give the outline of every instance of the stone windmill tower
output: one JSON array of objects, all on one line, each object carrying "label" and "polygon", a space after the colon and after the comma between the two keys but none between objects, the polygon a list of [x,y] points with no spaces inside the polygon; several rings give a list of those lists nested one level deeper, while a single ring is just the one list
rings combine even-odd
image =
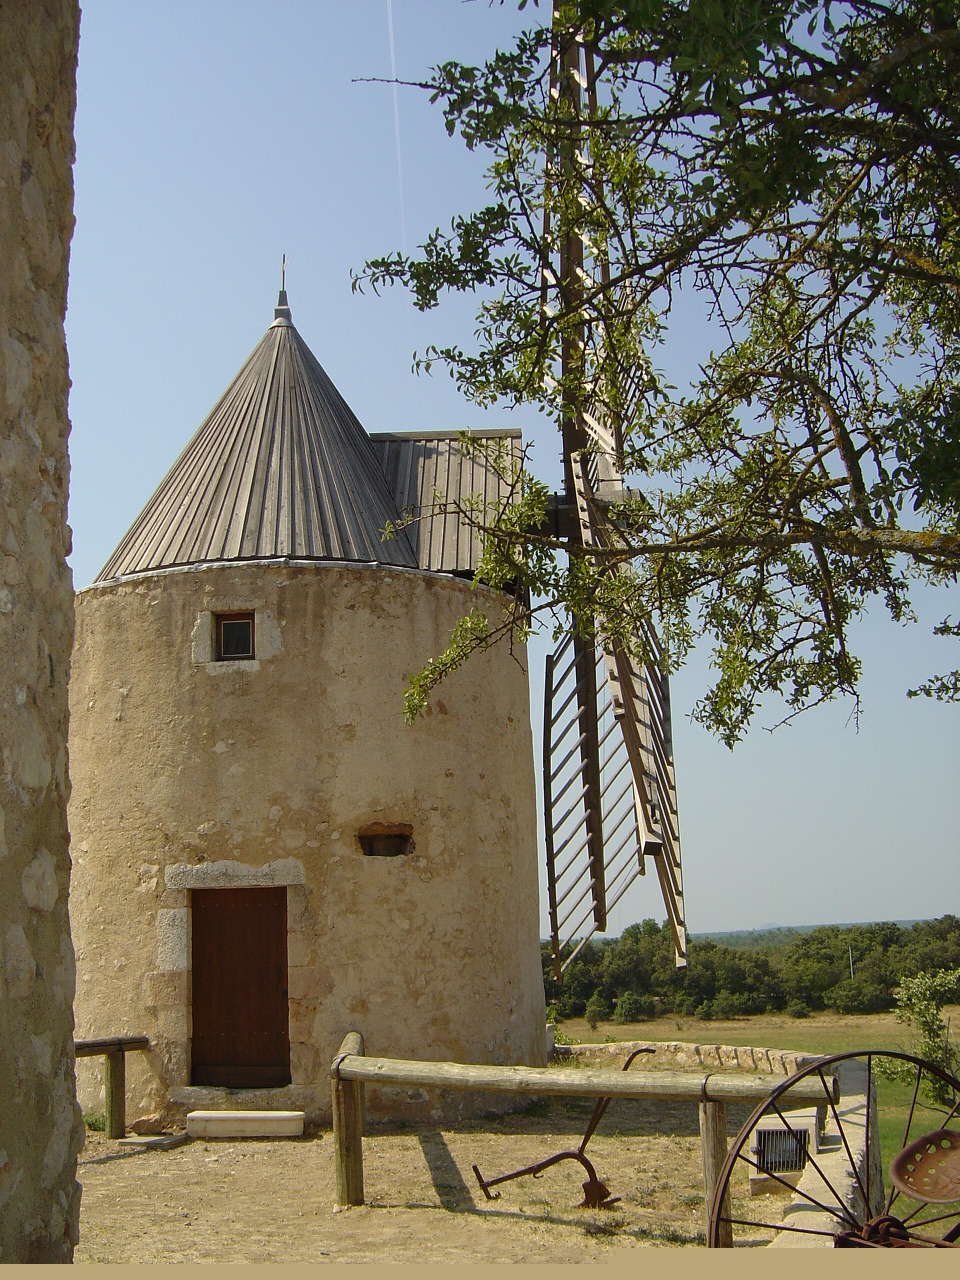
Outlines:
[{"label": "stone windmill tower", "polygon": [[[79,593],[71,683],[72,924],[78,959],[77,1036],[145,1032],[152,1050],[130,1061],[128,1091],[136,1110],[173,1116],[195,1106],[230,1105],[298,1107],[317,1119],[329,1112],[329,1064],[346,1030],[360,1028],[372,1053],[480,1062],[543,1062],[546,1053],[539,934],[534,770],[526,671],[511,655],[491,650],[451,678],[418,725],[402,722],[404,678],[441,650],[457,620],[477,602],[495,618],[504,598],[471,582],[480,550],[469,532],[433,509],[433,493],[497,495],[498,480],[482,459],[462,455],[454,435],[369,437],[301,338],[282,290],[274,321],[90,588]],[[423,518],[385,543],[380,531],[410,509]],[[386,1093],[372,1108],[418,1103]],[[519,434],[506,431],[503,444],[519,452]],[[81,1079],[82,1099],[95,1083]]]}]

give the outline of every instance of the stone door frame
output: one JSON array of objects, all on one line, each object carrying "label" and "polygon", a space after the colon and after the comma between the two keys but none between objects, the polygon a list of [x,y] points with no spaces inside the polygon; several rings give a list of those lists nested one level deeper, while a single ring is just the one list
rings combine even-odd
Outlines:
[{"label": "stone door frame", "polygon": [[[155,1000],[156,1018],[153,1048],[159,1056],[165,1087],[173,1100],[196,1105],[207,1099],[214,1087],[191,1085],[192,1001],[192,918],[191,895],[192,889],[285,887],[287,891],[287,961],[290,992],[310,945],[305,933],[308,894],[304,866],[295,858],[282,858],[259,867],[230,860],[194,864],[175,863],[165,866],[163,904],[156,912],[156,969],[148,976]],[[297,1038],[305,1033],[297,1020],[290,1016],[291,1084],[271,1090],[281,1096],[284,1089],[315,1087],[316,1082],[306,1076],[302,1065],[311,1056],[303,1051],[308,1045]]]}]

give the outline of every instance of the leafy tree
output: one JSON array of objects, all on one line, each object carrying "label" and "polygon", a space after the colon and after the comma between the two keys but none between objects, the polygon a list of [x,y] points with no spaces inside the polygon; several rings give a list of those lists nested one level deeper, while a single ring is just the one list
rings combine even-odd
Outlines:
[{"label": "leafy tree", "polygon": [[608,1001],[596,990],[589,998],[585,1006],[584,1017],[591,1029],[595,1030],[599,1022],[606,1019],[610,1016],[610,1009]]},{"label": "leafy tree", "polygon": [[591,940],[581,950],[566,970],[562,984],[557,982],[553,974],[552,955],[549,943],[542,943],[541,952],[546,1001],[554,1004],[561,1018],[577,1017],[583,1015],[589,997],[601,987],[601,969],[606,948],[605,943]]},{"label": "leafy tree", "polygon": [[788,997],[803,1000],[813,1009],[822,1009],[824,1005],[824,994],[849,974],[848,956],[839,939],[840,931],[835,927],[821,927],[799,937],[783,951],[781,972],[786,976]]},{"label": "leafy tree", "polygon": [[956,968],[960,967],[960,919],[953,915],[946,915],[939,919],[914,925],[905,936],[900,948],[898,974],[912,976],[922,971]]},{"label": "leafy tree", "polygon": [[848,977],[824,994],[825,1004],[843,1014],[867,1014],[885,1011],[891,1007],[891,996],[889,990],[880,984],[853,980]]},{"label": "leafy tree", "polygon": [[[555,19],[538,7],[529,30],[479,68],[452,62],[436,68],[424,86],[441,106],[448,131],[489,158],[490,201],[433,233],[416,255],[391,254],[367,263],[354,287],[406,285],[419,309],[433,308],[449,290],[478,293],[476,342],[431,348],[417,361],[426,370],[439,361],[474,403],[534,404],[558,422],[602,420],[622,446],[623,471],[638,483],[625,503],[603,508],[610,523],[606,546],[584,549],[551,532],[543,484],[507,463],[514,502],[495,511],[468,505],[462,514],[484,528],[486,552],[477,575],[494,584],[520,583],[506,630],[526,631],[540,614],[571,614],[584,635],[596,629],[642,650],[641,620],[655,618],[668,666],[678,665],[701,635],[711,640],[716,677],[694,714],[732,747],[767,692],[781,692],[790,715],[841,692],[855,696],[860,664],[851,646],[852,623],[878,598],[896,623],[911,620],[911,590],[918,581],[956,581],[960,547],[960,0],[574,0],[557,0]],[[674,339],[678,298],[694,298],[714,320],[715,349],[691,360],[690,386],[673,389],[656,365],[660,344]],[[408,713],[414,715],[444,673],[501,634],[476,610],[409,690]],[[570,50],[576,36],[590,49],[595,99],[577,86]],[[957,701],[960,672],[935,677],[913,692]],[[559,73],[550,92],[551,41]],[[939,631],[956,637],[959,626],[946,618]],[[561,252],[574,267],[557,273]]]},{"label": "leafy tree", "polygon": [[[751,935],[740,935],[740,946],[722,945],[711,939],[698,939],[686,971],[679,974],[674,965],[672,937],[668,926],[649,920],[625,928],[621,937],[588,942],[570,964],[561,986],[554,980],[550,944],[543,943],[542,956],[546,996],[556,1017],[565,1018],[582,1015],[595,992],[606,1010],[634,1007],[629,996],[643,1001],[645,1009],[689,1015],[703,1007],[716,1018],[783,1010],[798,1017],[794,1010],[832,1008],[844,1013],[865,1013],[894,1008],[898,990],[911,992],[911,981],[926,970],[960,971],[960,918],[947,914],[938,920],[921,921],[905,929],[891,922],[850,927],[824,926],[806,931],[791,931],[787,942],[779,931],[760,948]],[[850,977],[850,952],[854,956],[854,979]]]},{"label": "leafy tree", "polygon": [[713,1001],[711,1006],[713,1018],[724,1019],[740,1017],[748,1011],[746,1007],[747,1001],[741,996],[722,989]]},{"label": "leafy tree", "polygon": [[[960,1068],[960,1050],[951,1038],[940,1012],[945,1003],[960,999],[960,969],[925,972],[901,980],[895,1016],[897,1020],[913,1028],[915,1035],[914,1051],[917,1056],[935,1064],[955,1076]],[[928,1084],[928,1091],[935,1101],[946,1104],[952,1101],[951,1092],[943,1082],[935,1081]],[[906,1068],[902,1074],[907,1081],[912,1077]]]},{"label": "leafy tree", "polygon": [[618,998],[615,1005],[613,1019],[617,1024],[633,1023],[653,1017],[656,1012],[656,1005],[653,997],[641,995],[633,991],[626,991]]}]

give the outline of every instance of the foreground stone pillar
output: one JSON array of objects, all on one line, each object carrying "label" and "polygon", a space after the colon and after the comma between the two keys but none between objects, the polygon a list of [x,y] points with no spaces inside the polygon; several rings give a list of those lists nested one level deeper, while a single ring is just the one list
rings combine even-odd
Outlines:
[{"label": "foreground stone pillar", "polygon": [[77,1238],[80,1195],[75,1166],[84,1131],[75,1096],[72,1003],[76,976],[67,909],[69,866],[67,825],[67,683],[73,628],[72,580],[65,561],[70,539],[66,523],[68,370],[63,323],[66,301],[68,249],[73,226],[72,162],[79,10],[75,0],[26,0],[0,6],[0,545],[0,1262],[70,1262]]}]

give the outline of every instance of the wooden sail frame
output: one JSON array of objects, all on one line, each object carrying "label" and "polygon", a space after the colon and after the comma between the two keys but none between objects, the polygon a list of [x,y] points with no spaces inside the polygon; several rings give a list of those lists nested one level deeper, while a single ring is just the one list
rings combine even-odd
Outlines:
[{"label": "wooden sail frame", "polygon": [[[603,618],[596,618],[588,640],[573,625],[547,660],[544,699],[543,784],[548,897],[554,972],[557,979],[592,935],[605,930],[611,910],[653,859],[674,943],[678,968],[686,965],[687,944],[668,678],[661,663],[662,650],[650,620],[645,620],[635,646],[604,635]],[[575,402],[561,373],[565,502],[575,508],[580,546],[609,547],[615,534],[607,513],[609,504],[623,499],[623,439],[617,421],[609,425],[600,407]],[[585,88],[590,112],[597,112],[596,83],[591,52],[573,32],[562,31],[555,15],[550,61],[550,100],[565,99],[577,121]],[[545,264],[541,279],[541,308],[550,316],[550,289],[557,289],[569,308],[592,281],[584,266],[589,253],[603,282],[609,282],[609,265],[603,256],[591,252],[581,237],[567,234],[560,246],[558,276]],[[573,171],[573,157],[582,162],[579,132],[574,126],[565,147],[548,150],[546,180]],[[563,373],[583,354],[582,334],[564,337],[560,353]],[[548,242],[551,215],[545,201],[544,244]]]}]

